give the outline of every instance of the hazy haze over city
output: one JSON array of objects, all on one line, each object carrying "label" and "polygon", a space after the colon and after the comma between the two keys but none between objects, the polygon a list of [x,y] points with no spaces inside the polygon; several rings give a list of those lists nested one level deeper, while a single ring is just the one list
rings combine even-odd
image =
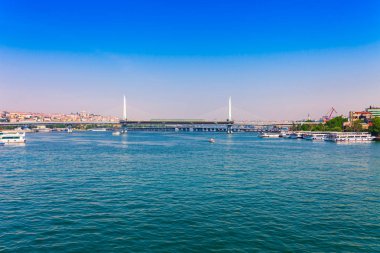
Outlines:
[{"label": "hazy haze over city", "polygon": [[122,94],[127,95],[128,117],[135,119],[166,118],[185,118],[224,119],[227,115],[227,98],[233,96],[233,117],[238,120],[273,120],[306,118],[309,112],[312,118],[319,118],[334,106],[339,114],[347,114],[349,110],[361,110],[370,105],[380,105],[380,1],[374,1],[255,1],[251,3],[245,1],[200,1],[109,1],[102,3],[68,1],[48,4],[44,1],[0,1],[0,110],[51,112],[69,113],[84,110],[105,115],[122,116]]}]

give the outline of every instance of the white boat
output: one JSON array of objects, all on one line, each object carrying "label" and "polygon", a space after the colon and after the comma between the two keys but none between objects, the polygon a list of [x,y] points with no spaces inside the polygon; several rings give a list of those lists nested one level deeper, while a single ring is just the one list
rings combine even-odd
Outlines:
[{"label": "white boat", "polygon": [[289,137],[289,138],[293,139],[297,139],[302,138],[302,133],[300,132],[294,132],[290,134]]},{"label": "white boat", "polygon": [[280,137],[285,138],[290,138],[290,133],[286,131],[282,131],[280,134]]},{"label": "white boat", "polygon": [[73,131],[74,130],[70,127],[68,128],[67,129],[67,133],[72,133]]},{"label": "white boat", "polygon": [[280,133],[272,132],[262,132],[259,136],[259,137],[264,138],[278,138],[280,137]]},{"label": "white boat", "polygon": [[47,133],[52,131],[52,129],[48,128],[37,128],[37,132],[42,133]]},{"label": "white boat", "polygon": [[111,134],[114,136],[118,136],[121,135],[121,132],[119,131],[115,131]]},{"label": "white boat", "polygon": [[341,142],[370,142],[374,140],[376,138],[370,135],[370,133],[362,132],[338,132],[334,133],[331,133],[327,135],[325,139],[326,141]]},{"label": "white boat", "polygon": [[325,139],[328,134],[326,133],[309,133],[303,136],[303,138],[307,140],[317,141],[321,141],[325,140]]},{"label": "white boat", "polygon": [[124,135],[122,134],[127,134],[127,130],[125,129],[121,129],[123,130],[117,130],[113,131],[112,135],[115,136]]},{"label": "white boat", "polygon": [[211,143],[215,143],[215,139],[214,138],[210,138],[212,139],[209,139],[210,144]]},{"label": "white boat", "polygon": [[26,132],[0,132],[0,143],[7,144],[15,144],[24,143],[26,142],[25,133]]},{"label": "white boat", "polygon": [[88,129],[88,131],[99,132],[104,132],[108,130],[105,128],[94,128],[92,129]]}]

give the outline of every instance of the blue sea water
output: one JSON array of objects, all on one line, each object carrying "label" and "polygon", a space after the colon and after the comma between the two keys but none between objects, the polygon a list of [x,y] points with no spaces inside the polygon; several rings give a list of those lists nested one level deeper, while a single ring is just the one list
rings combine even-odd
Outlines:
[{"label": "blue sea water", "polygon": [[[159,133],[131,132],[126,136],[113,136],[108,132],[77,132],[71,133],[27,134],[28,143],[24,146],[0,146],[0,252],[380,252],[380,143],[341,145],[334,143],[279,139],[261,139],[250,133],[232,135],[205,133]],[[212,137],[217,140],[213,145],[207,141]]]}]

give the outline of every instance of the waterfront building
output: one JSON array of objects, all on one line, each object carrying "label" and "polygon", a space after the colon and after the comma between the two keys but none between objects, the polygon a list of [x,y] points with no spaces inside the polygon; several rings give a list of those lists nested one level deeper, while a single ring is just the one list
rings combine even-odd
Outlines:
[{"label": "waterfront building", "polygon": [[0,113],[0,122],[8,122],[12,123],[23,122],[81,122],[79,121],[86,122],[116,122],[120,121],[118,117],[110,116],[105,116],[83,112],[79,113],[63,114],[57,114],[41,113],[19,112],[4,112],[6,111]]},{"label": "waterfront building", "polygon": [[355,121],[360,120],[367,123],[372,119],[373,115],[371,112],[365,111],[361,111],[357,112],[353,111],[350,111],[349,114],[349,118],[351,122]]},{"label": "waterfront building", "polygon": [[363,129],[368,129],[370,122],[373,117],[372,113],[365,111],[350,111],[349,114],[349,120],[348,122],[344,122],[344,127],[352,127],[354,121],[360,121],[360,125],[361,124]]},{"label": "waterfront building", "polygon": [[373,117],[380,117],[380,107],[369,106],[371,107],[367,108],[366,107],[366,112],[371,113]]}]

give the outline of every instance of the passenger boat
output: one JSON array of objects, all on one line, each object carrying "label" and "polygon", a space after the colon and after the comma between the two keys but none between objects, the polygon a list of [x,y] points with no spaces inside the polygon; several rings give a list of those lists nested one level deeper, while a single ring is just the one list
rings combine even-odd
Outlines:
[{"label": "passenger boat", "polygon": [[280,137],[280,133],[272,132],[262,132],[259,136],[259,137],[264,138],[278,138]]},{"label": "passenger boat", "polygon": [[26,142],[25,133],[26,132],[0,132],[0,143],[7,144],[15,144],[24,143]]},{"label": "passenger boat", "polygon": [[375,137],[371,136],[371,134],[370,133],[362,132],[338,132],[336,133],[331,133],[327,135],[325,139],[326,141],[341,142],[369,142],[373,141]]},{"label": "passenger boat", "polygon": [[309,140],[317,141],[321,141],[325,140],[325,139],[328,134],[326,133],[308,133],[303,136],[304,139]]}]

